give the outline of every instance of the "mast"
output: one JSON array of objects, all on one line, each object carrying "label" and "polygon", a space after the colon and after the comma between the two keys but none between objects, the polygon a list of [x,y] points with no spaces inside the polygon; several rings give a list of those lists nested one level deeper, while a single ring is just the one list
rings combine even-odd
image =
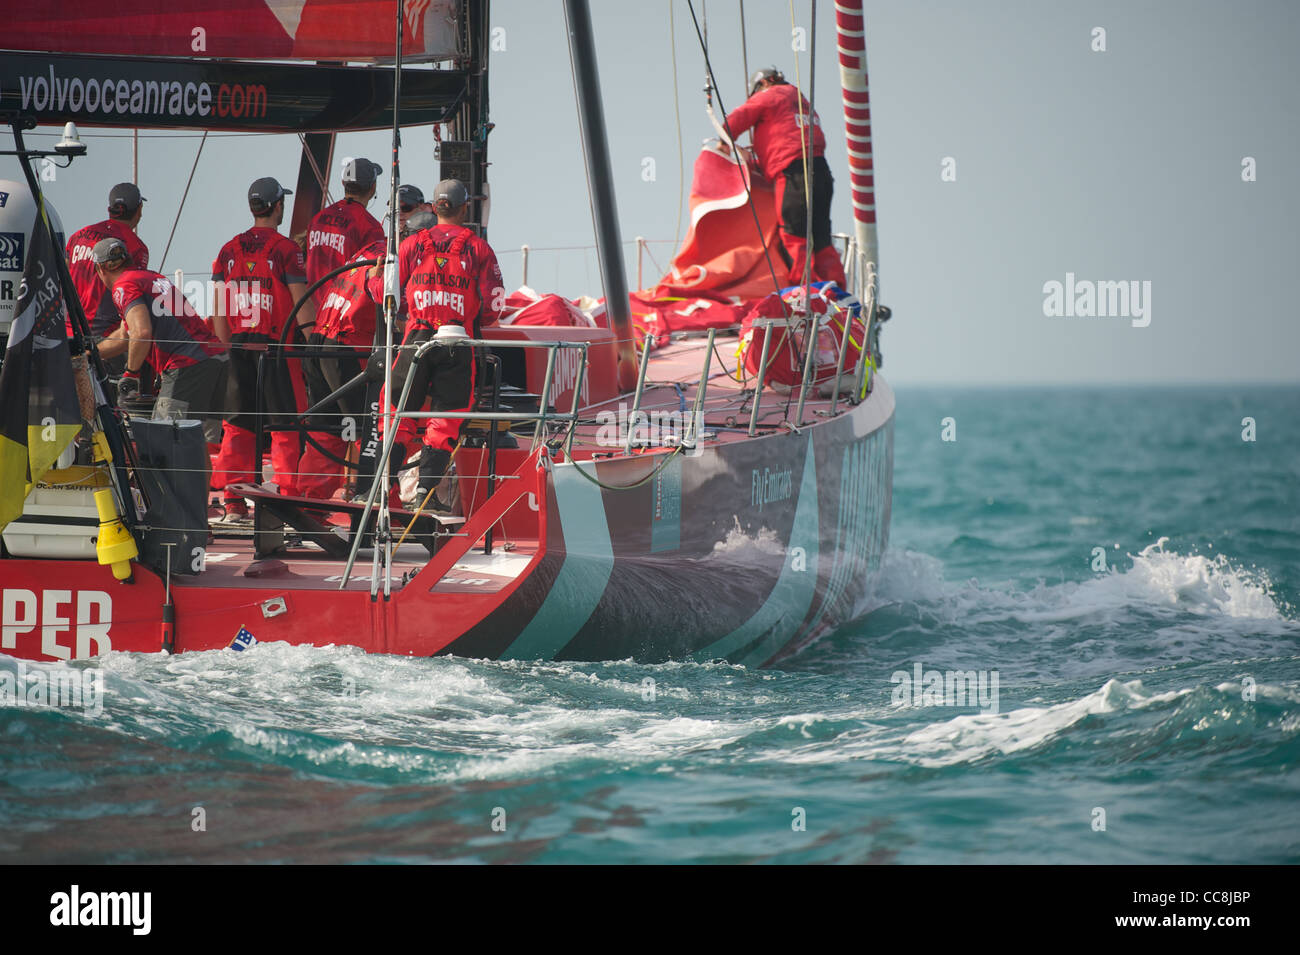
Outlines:
[{"label": "mast", "polygon": [[452,125],[452,139],[470,142],[469,175],[453,175],[444,167],[439,178],[462,178],[470,194],[471,204],[470,224],[478,224],[480,238],[488,240],[489,187],[487,181],[487,157],[488,135],[494,126],[489,121],[488,82],[490,15],[488,0],[464,1],[461,7],[461,17],[464,27],[466,86],[466,96]]},{"label": "mast", "polygon": [[849,166],[857,248],[863,261],[878,265],[878,249],[874,192],[874,178],[864,17],[861,0],[836,0],[837,45],[839,58]]},{"label": "mast", "polygon": [[616,340],[619,386],[625,392],[634,387],[638,371],[615,197],[608,152],[608,141],[603,112],[588,0],[565,0],[564,4],[575,90],[577,98],[599,262],[609,321]]},{"label": "mast", "polygon": [[[397,420],[392,395],[393,335],[401,292],[399,269],[397,260],[398,246],[397,204],[399,184],[400,115],[403,39],[402,2],[395,2],[396,18],[389,219],[384,275],[383,307],[385,331],[384,378],[384,413],[388,416],[385,423],[383,467],[376,477],[376,486],[380,488],[379,505],[376,515],[376,528],[371,586],[371,598],[375,599],[379,586],[379,569],[382,564],[384,600],[389,600],[391,592],[391,531],[388,498],[393,470],[390,453],[396,437]],[[358,530],[358,542],[364,529],[364,522]]]}]

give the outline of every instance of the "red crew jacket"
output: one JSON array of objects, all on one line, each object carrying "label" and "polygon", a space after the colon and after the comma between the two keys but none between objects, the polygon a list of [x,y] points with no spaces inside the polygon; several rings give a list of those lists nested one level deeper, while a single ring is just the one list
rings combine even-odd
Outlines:
[{"label": "red crew jacket", "polygon": [[[131,262],[139,269],[147,269],[149,258],[148,249],[131,228],[121,221],[109,219],[102,222],[86,226],[73,234],[67,242],[66,251],[73,283],[93,336],[102,337],[113,331],[121,320],[109,290],[99,279],[91,258],[92,248],[104,238],[118,238],[124,242]],[[69,337],[74,333],[70,315],[66,326]]]},{"label": "red crew jacket", "polygon": [[760,90],[726,116],[726,125],[733,137],[739,138],[742,133],[752,128],[754,148],[761,170],[766,177],[773,180],[791,163],[800,160],[803,150],[808,148],[808,137],[804,130],[806,117],[811,111],[812,123],[811,151],[808,155],[809,160],[824,153],[825,139],[817,114],[811,110],[807,99],[801,96],[792,84],[783,83]]},{"label": "red crew jacket", "polygon": [[[369,351],[373,344],[377,317],[377,302],[368,287],[366,267],[343,272],[324,287],[326,292],[324,302],[318,309],[314,331],[328,338]],[[375,260],[381,257],[386,249],[382,238],[367,245],[353,257],[353,261]]]},{"label": "red crew jacket", "polygon": [[[311,220],[308,231],[306,259],[306,276],[309,284],[315,282],[328,272],[350,260],[362,247],[383,239],[382,226],[366,209],[362,203],[346,198],[323,209]],[[315,291],[313,297],[318,308],[324,305],[327,294],[328,283]]]},{"label": "red crew jacket", "polygon": [[231,239],[222,248],[213,264],[212,278],[218,285],[217,295],[225,295],[227,316],[232,334],[255,333],[278,338],[295,302],[288,284],[306,282],[304,255],[294,242],[270,227],[255,227]]},{"label": "red crew jacket", "polygon": [[407,335],[414,327],[436,329],[446,323],[462,324],[471,336],[477,336],[479,325],[495,324],[505,310],[504,283],[498,261],[491,247],[466,227],[440,223],[407,238],[399,247],[399,276],[407,306]]},{"label": "red crew jacket", "polygon": [[173,283],[160,273],[140,269],[123,272],[114,283],[111,296],[119,322],[124,320],[129,309],[137,303],[144,303],[152,320],[152,342],[149,363],[160,372],[190,366],[223,352],[224,347]]}]

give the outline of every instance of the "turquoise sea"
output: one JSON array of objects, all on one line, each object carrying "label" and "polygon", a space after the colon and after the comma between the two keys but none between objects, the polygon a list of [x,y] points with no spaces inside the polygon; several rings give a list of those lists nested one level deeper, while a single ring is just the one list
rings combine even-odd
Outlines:
[{"label": "turquoise sea", "polygon": [[[892,538],[873,612],[771,671],[723,665],[548,664],[372,657],[351,649],[260,645],[247,652],[106,657],[102,714],[0,703],[0,861],[7,863],[228,862],[518,862],[1247,863],[1300,861],[1300,388],[924,390],[902,387],[898,388]],[[957,671],[978,673],[987,695],[966,702],[921,691]],[[903,704],[902,674],[922,676]],[[18,661],[0,655],[0,671],[17,674]]]}]

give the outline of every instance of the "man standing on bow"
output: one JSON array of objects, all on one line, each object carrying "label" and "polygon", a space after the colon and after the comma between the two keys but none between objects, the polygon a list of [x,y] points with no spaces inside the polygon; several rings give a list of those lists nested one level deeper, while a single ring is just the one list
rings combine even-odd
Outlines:
[{"label": "man standing on bow", "polygon": [[753,128],[753,145],[761,171],[775,186],[777,211],[780,218],[780,238],[791,263],[787,279],[790,285],[802,283],[807,255],[809,169],[811,173],[811,208],[814,257],[810,267],[812,281],[835,281],[842,289],[847,284],[843,268],[831,236],[830,209],[834,178],[824,157],[825,139],[818,117],[808,102],[775,68],[757,70],[750,83],[750,97],[726,117],[726,130],[733,140]]}]

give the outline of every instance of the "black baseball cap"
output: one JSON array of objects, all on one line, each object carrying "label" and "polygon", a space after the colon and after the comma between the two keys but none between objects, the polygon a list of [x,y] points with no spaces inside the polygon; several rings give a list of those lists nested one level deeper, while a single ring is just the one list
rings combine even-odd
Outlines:
[{"label": "black baseball cap", "polygon": [[250,207],[255,211],[261,208],[269,208],[273,206],[285,196],[292,194],[292,190],[284,189],[274,177],[264,177],[253,182],[248,191],[248,199]]},{"label": "black baseball cap", "polygon": [[92,262],[97,265],[110,265],[128,259],[128,253],[125,245],[121,239],[114,237],[108,237],[97,242],[92,249],[91,256]]},{"label": "black baseball cap", "polygon": [[401,184],[398,189],[398,201],[399,209],[406,210],[425,203],[425,198],[423,192],[417,186],[410,184]]},{"label": "black baseball cap", "polygon": [[356,158],[347,162],[343,168],[342,179],[343,184],[356,184],[366,188],[374,184],[378,175],[384,170],[381,166],[365,158]]},{"label": "black baseball cap", "polygon": [[145,199],[141,195],[137,186],[133,183],[126,182],[115,185],[109,194],[108,212],[112,215],[132,215]]},{"label": "black baseball cap", "polygon": [[469,200],[468,192],[465,186],[459,179],[447,179],[440,182],[435,189],[433,203],[436,210],[455,210],[465,205]]}]

